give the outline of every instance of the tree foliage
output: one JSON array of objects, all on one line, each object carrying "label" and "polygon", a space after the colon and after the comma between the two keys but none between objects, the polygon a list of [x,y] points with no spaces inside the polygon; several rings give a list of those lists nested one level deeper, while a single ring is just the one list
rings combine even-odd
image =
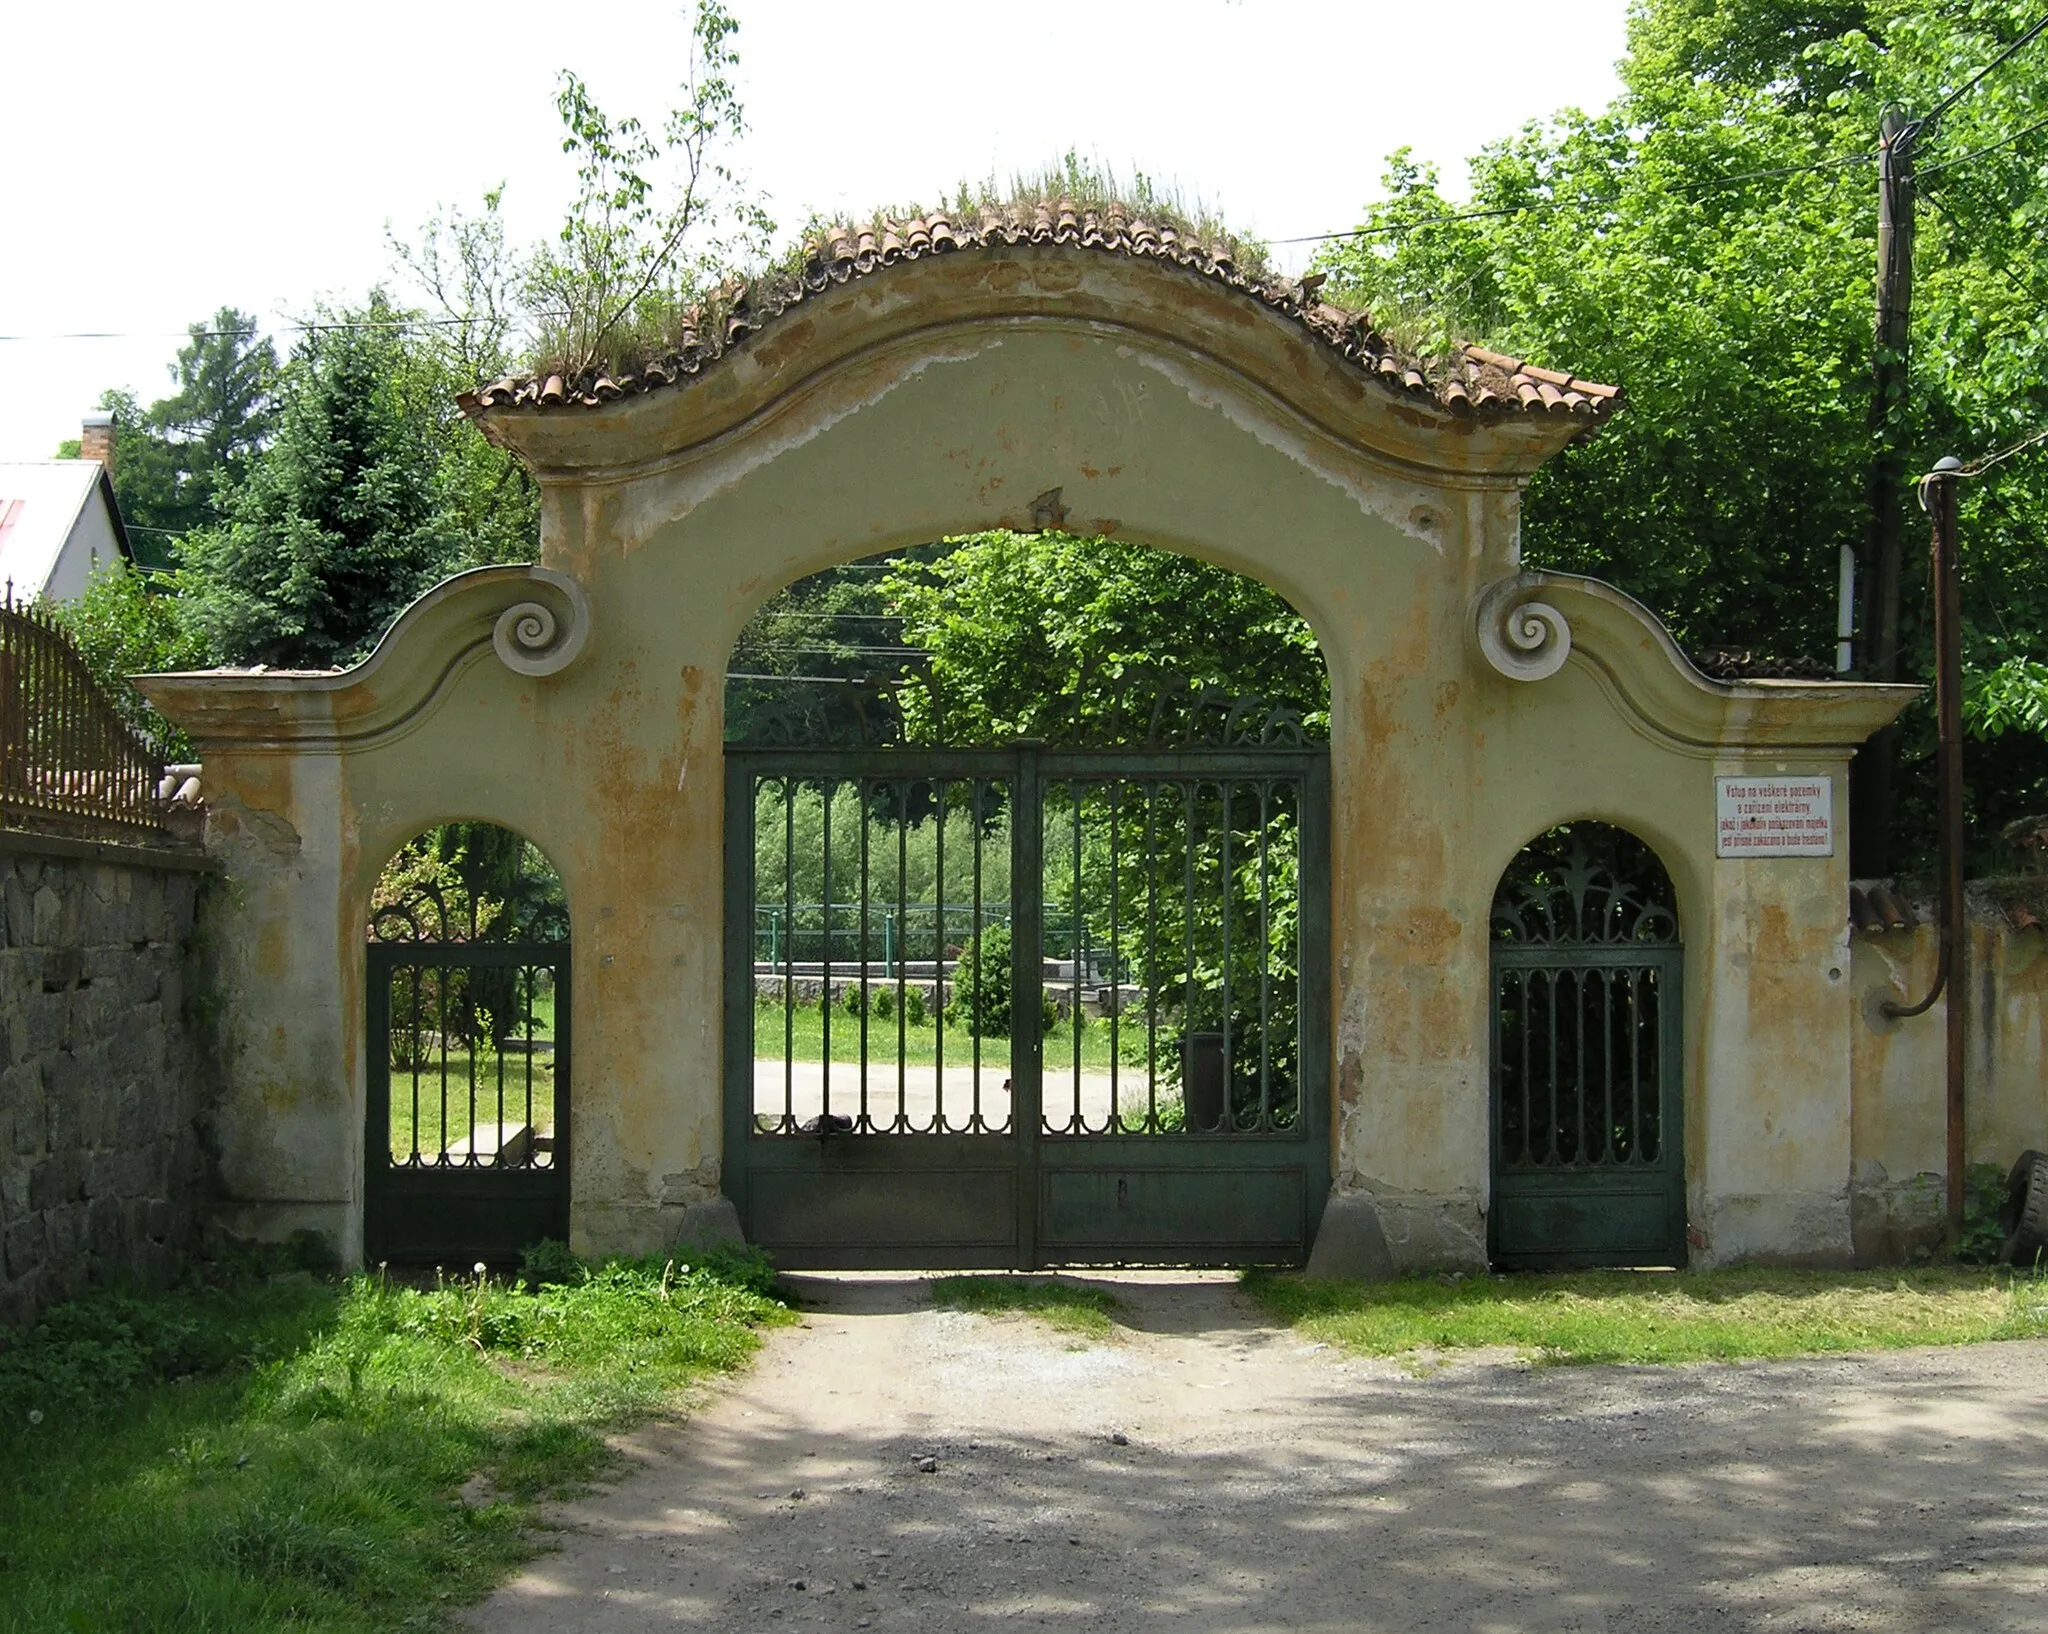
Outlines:
[{"label": "tree foliage", "polygon": [[[1884,108],[1926,113],[2018,38],[2037,7],[2014,0],[1972,0],[1938,9],[1910,0],[1644,0],[1632,17],[1620,99],[1596,115],[1569,110],[1479,152],[1467,204],[1445,198],[1432,171],[1398,154],[1360,235],[1321,257],[1333,288],[1423,343],[1469,338],[1627,388],[1631,405],[1608,429],[1553,461],[1531,483],[1523,513],[1525,560],[1611,579],[1655,607],[1684,642],[1821,658],[1832,648],[1836,557],[1867,534],[1875,248],[1874,140]],[[2048,95],[2048,44],[2016,55],[1958,102],[1922,142],[1912,405],[1902,437],[1911,468],[1926,470],[1941,453],[1981,454],[2010,443],[2048,412],[2048,267],[2037,247],[2048,196],[2048,129],[2031,130]],[[2037,516],[2048,493],[2048,459],[2033,458],[1969,489],[1963,500],[1967,663],[1975,695],[2010,699],[2048,636],[2048,583]],[[1973,756],[1972,797],[1981,833],[2048,795],[2048,753],[2011,735],[2048,711],[1977,709],[1978,729],[2009,728],[1999,754]],[[1909,672],[1926,675],[1932,657],[1925,575],[1910,568],[1903,631]],[[1925,794],[1904,805],[1905,850],[1925,849]],[[1931,729],[1922,710],[1907,721],[1907,749],[1924,757]]]},{"label": "tree foliage", "polygon": [[332,667],[363,657],[401,609],[439,577],[458,554],[461,542],[441,502],[432,437],[404,400],[403,348],[393,328],[375,326],[389,304],[373,296],[363,321],[310,331],[298,346],[286,371],[277,436],[234,499],[225,525],[187,540],[183,580],[188,616],[211,652],[227,661],[287,667]]},{"label": "tree foliage", "polygon": [[187,740],[152,710],[126,678],[134,674],[198,667],[206,662],[206,653],[175,597],[156,592],[142,573],[120,561],[95,570],[81,598],[53,608],[59,620],[105,692],[125,721],[169,758],[178,758],[190,749]]},{"label": "tree foliage", "polygon": [[906,727],[914,737],[959,742],[1094,735],[1141,698],[1146,710],[1161,679],[1284,702],[1327,720],[1328,675],[1308,622],[1271,589],[1229,570],[1132,542],[1048,532],[1032,535],[993,531],[950,542],[955,548],[922,564],[903,561],[883,585],[907,643],[924,651],[923,684],[904,693]]},{"label": "tree foliage", "polygon": [[[99,407],[115,415],[112,483],[139,559],[150,566],[174,562],[177,542],[185,533],[218,520],[222,499],[242,482],[273,428],[278,367],[274,349],[249,315],[224,305],[208,319],[189,325],[189,342],[179,350],[170,370],[177,390],[145,407],[132,393],[113,389],[101,395]],[[59,457],[78,457],[78,443],[65,443]]]}]

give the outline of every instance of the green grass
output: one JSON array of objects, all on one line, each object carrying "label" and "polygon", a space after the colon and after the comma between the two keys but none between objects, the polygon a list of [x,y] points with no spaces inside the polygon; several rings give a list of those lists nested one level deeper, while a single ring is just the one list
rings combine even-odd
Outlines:
[{"label": "green grass", "polygon": [[782,1318],[764,1262],[725,1256],[693,1268],[615,1262],[568,1283],[536,1288],[477,1278],[419,1290],[363,1275],[338,1284],[300,1276],[142,1298],[103,1296],[54,1311],[0,1355],[0,1630],[371,1630],[446,1627],[451,1608],[476,1598],[536,1549],[534,1501],[584,1484],[610,1465],[604,1432],[675,1404],[690,1381],[741,1364],[756,1347],[756,1327]]},{"label": "green grass", "polygon": [[1037,1319],[1059,1330],[1085,1339],[1100,1340],[1109,1337],[1120,1303],[1104,1289],[1057,1278],[1014,1276],[962,1276],[937,1279],[931,1286],[931,1298],[935,1306],[985,1315],[1021,1315]]},{"label": "green grass", "polygon": [[[442,1107],[444,1061],[437,1052],[430,1061],[390,1069],[390,1136],[393,1158],[403,1161],[415,1150],[429,1156],[468,1136],[473,1123],[527,1123],[529,1103],[525,1077],[529,1058],[532,1064],[531,1123],[538,1131],[550,1132],[554,1124],[554,1068],[551,1054],[486,1056],[476,1064],[475,1119],[470,1118],[471,1054],[453,1051],[446,1056],[446,1117]],[[500,1117],[498,1073],[501,1064],[504,1072],[502,1121]],[[418,1115],[415,1121],[413,1100],[417,1089]]]},{"label": "green grass", "polygon": [[1381,1284],[1312,1282],[1292,1274],[1248,1272],[1245,1288],[1266,1311],[1310,1337],[1362,1354],[1388,1357],[1506,1346],[1533,1360],[1561,1363],[1668,1363],[1801,1356],[1860,1350],[2048,1336],[2048,1280],[1989,1268],[1941,1267],[1861,1272],[1733,1270],[1692,1273],[1606,1272],[1402,1280]]},{"label": "green grass", "polygon": [[[824,1027],[816,1001],[794,1008],[791,1021],[793,1061],[824,1061]],[[782,1061],[785,1042],[785,1013],[782,1004],[772,1002],[755,1004],[755,1058]],[[860,1018],[839,1005],[832,1010],[831,1058],[835,1063],[860,1061]],[[1081,1028],[1082,1070],[1108,1072],[1110,1064],[1110,1026],[1107,1019],[1089,1018]],[[902,1059],[909,1064],[931,1065],[935,1059],[935,1022],[929,1013],[920,1024],[905,1024]],[[1137,1067],[1140,1090],[1147,1046],[1143,1016],[1118,1027],[1122,1070]],[[897,1061],[898,1017],[869,1017],[869,1061]],[[1044,1036],[1044,1058],[1048,1071],[1071,1070],[1073,1059],[1072,1022],[1062,1020]],[[971,1064],[975,1039],[970,1029],[948,1023],[944,1030],[944,1056],[948,1066]],[[1008,1037],[980,1039],[983,1068],[1007,1076],[1010,1045]],[[1162,1076],[1175,1061],[1169,1040],[1162,1036],[1158,1060]]]}]

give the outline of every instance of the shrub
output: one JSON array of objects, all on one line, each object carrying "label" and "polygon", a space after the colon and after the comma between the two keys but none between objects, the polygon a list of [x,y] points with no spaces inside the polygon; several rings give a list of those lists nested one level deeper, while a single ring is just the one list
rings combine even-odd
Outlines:
[{"label": "shrub", "polygon": [[[984,928],[967,946],[955,970],[953,997],[947,1014],[954,1025],[972,1029],[982,1037],[1003,1038],[1010,1037],[1013,1023],[1012,936],[1007,924]],[[1041,1032],[1049,1032],[1058,1018],[1054,1001],[1040,985]]]}]

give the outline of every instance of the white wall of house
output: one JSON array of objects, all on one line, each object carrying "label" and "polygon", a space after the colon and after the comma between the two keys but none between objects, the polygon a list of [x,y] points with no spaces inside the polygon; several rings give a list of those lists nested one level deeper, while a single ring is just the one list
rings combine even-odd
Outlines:
[{"label": "white wall of house", "polygon": [[103,467],[98,461],[79,459],[0,464],[0,582],[11,586],[15,599],[75,600],[84,593],[95,565],[107,566],[123,558],[113,510],[101,483]]}]

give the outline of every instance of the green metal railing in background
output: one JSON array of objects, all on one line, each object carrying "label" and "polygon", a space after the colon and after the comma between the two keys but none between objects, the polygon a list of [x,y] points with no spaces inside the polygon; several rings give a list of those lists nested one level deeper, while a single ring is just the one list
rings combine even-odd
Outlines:
[{"label": "green metal railing in background", "polygon": [[[777,967],[790,960],[801,965],[831,963],[858,966],[864,961],[885,974],[896,975],[899,961],[931,962],[943,947],[949,960],[957,956],[950,950],[967,948],[978,931],[1011,926],[1012,916],[1008,902],[975,905],[911,903],[899,913],[896,903],[870,903],[864,933],[859,901],[830,903],[755,904],[754,957],[757,964]],[[1068,911],[1048,910],[1043,918],[1044,957],[1072,963],[1079,948],[1082,961],[1107,979],[1113,953],[1105,944],[1106,930]]]}]

